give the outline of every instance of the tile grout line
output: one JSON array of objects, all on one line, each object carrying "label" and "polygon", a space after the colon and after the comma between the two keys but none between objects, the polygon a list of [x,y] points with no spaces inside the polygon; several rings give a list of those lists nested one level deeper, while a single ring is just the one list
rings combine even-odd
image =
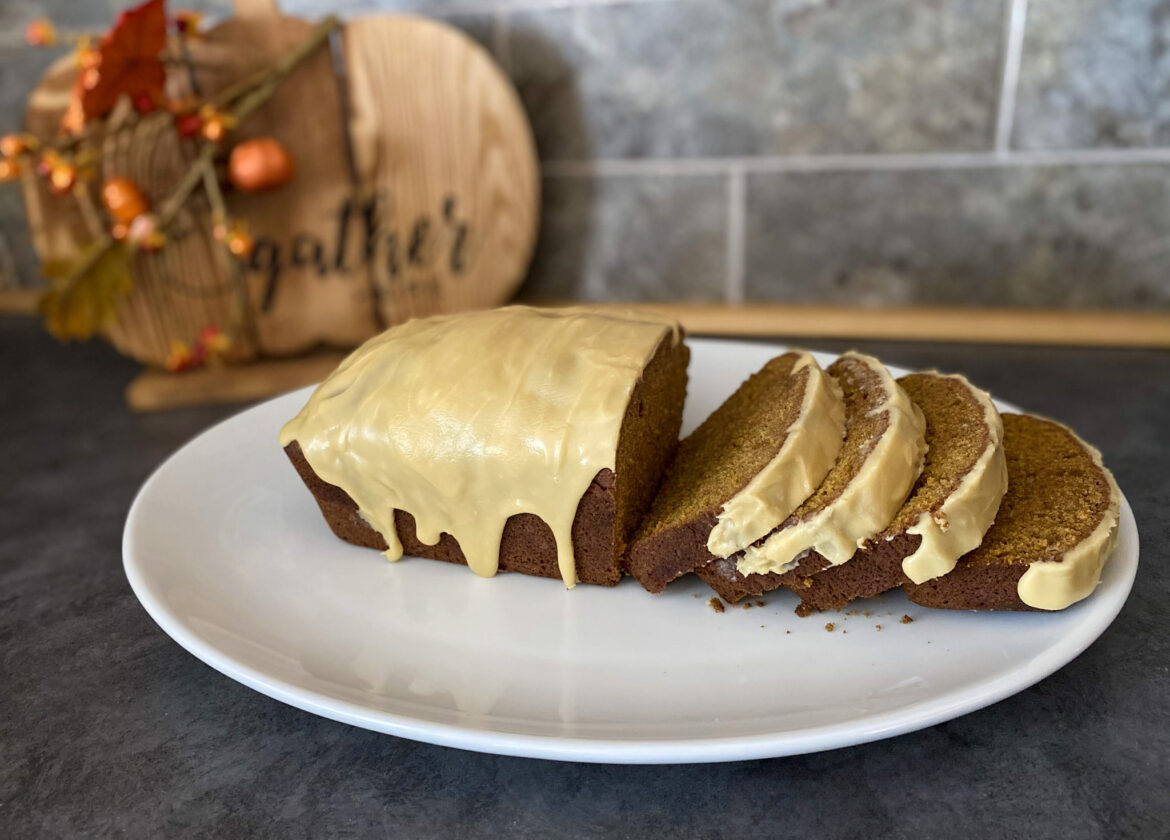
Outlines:
[{"label": "tile grout line", "polygon": [[745,173],[741,167],[732,165],[728,171],[727,184],[727,233],[725,273],[725,299],[727,303],[734,304],[742,303],[745,298],[745,229],[746,207]]},{"label": "tile grout line", "polygon": [[995,125],[994,150],[997,155],[1006,156],[1010,154],[1026,25],[1028,0],[1008,0],[1008,14],[1005,26],[1003,63]]},{"label": "tile grout line", "polygon": [[734,167],[746,173],[797,172],[953,170],[962,169],[1112,165],[1170,164],[1170,147],[1120,148],[1016,151],[1003,155],[994,151],[949,153],[867,154],[689,158],[646,158],[571,160],[547,160],[542,163],[542,175],[551,178],[580,178],[634,176],[682,176],[727,175]]}]

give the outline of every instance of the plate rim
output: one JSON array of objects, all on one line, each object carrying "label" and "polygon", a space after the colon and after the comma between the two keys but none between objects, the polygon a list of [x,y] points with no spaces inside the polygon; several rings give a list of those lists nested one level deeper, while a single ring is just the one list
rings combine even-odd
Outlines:
[{"label": "plate rim", "polygon": [[[192,436],[152,470],[135,495],[126,518],[122,539],[123,569],[134,595],[159,628],[191,655],[222,674],[270,698],[327,719],[425,743],[498,755],[591,763],[642,764],[707,763],[790,756],[863,744],[912,732],[980,710],[1035,685],[1078,657],[1110,627],[1127,601],[1135,579],[1140,556],[1140,538],[1131,506],[1123,493],[1118,529],[1133,541],[1132,561],[1125,564],[1110,594],[1112,599],[1099,624],[1081,625],[1035,657],[990,680],[948,692],[919,703],[840,722],[778,732],[720,737],[615,739],[508,732],[415,718],[405,714],[378,710],[268,676],[263,670],[231,657],[187,627],[152,590],[133,545],[134,533],[145,502],[157,482],[196,442],[249,413],[314,386],[308,386],[247,406]],[[720,345],[726,347],[790,349],[779,343],[690,337],[687,342]],[[1011,411],[1023,411],[1015,405],[996,400]],[[906,367],[887,365],[900,376]]]}]

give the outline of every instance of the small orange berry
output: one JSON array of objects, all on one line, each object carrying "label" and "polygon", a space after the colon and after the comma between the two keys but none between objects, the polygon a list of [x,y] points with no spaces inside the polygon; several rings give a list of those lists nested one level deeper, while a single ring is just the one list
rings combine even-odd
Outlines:
[{"label": "small orange berry", "polygon": [[168,371],[179,372],[193,368],[197,365],[196,355],[193,348],[186,342],[174,338],[170,343],[168,355],[165,364]]},{"label": "small orange berry", "polygon": [[215,355],[224,353],[231,348],[231,338],[214,326],[210,325],[203,328],[200,332],[197,339],[197,346],[203,349],[206,355]]},{"label": "small orange berry", "polygon": [[0,182],[5,182],[14,180],[21,174],[22,168],[20,162],[14,159],[0,159]]},{"label": "small orange berry", "polygon": [[202,133],[205,139],[212,142],[219,142],[226,136],[227,130],[226,124],[222,117],[218,116],[214,116],[206,120],[202,127]]},{"label": "small orange berry", "polygon": [[229,251],[238,258],[246,257],[251,254],[255,246],[254,238],[247,233],[240,230],[235,230],[227,237],[227,246]]},{"label": "small orange berry", "polygon": [[35,136],[28,134],[8,134],[0,138],[0,155],[7,157],[13,157],[33,151],[38,144]]},{"label": "small orange berry", "polygon": [[71,190],[76,183],[78,174],[76,166],[70,163],[61,162],[53,165],[49,174],[49,187],[52,194],[61,195]]},{"label": "small orange berry", "polygon": [[42,17],[30,23],[25,30],[25,39],[28,45],[50,47],[56,45],[59,40],[58,32],[52,22]]},{"label": "small orange berry", "polygon": [[80,68],[96,68],[101,62],[101,55],[99,51],[92,46],[92,41],[89,36],[85,36],[80,40],[75,56],[76,62]]}]

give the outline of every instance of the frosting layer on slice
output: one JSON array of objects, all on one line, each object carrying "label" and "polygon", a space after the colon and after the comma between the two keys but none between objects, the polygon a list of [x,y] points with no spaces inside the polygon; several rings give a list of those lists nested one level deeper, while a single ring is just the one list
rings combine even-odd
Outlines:
[{"label": "frosting layer on slice", "polygon": [[[1002,423],[990,397],[961,376],[928,372],[908,374],[897,382],[924,414],[928,449],[922,472],[905,502],[888,527],[864,545],[846,564],[824,567],[820,556],[810,552],[793,571],[778,579],[802,599],[796,613],[803,615],[822,610],[840,609],[855,599],[877,595],[906,583],[905,561],[909,560],[930,578],[951,570],[960,556],[977,546],[992,523],[1007,484]],[[732,594],[768,584],[772,576],[741,577],[733,569],[715,568],[709,576],[719,588]]]},{"label": "frosting layer on slice", "polygon": [[840,455],[820,487],[781,526],[757,544],[750,546],[736,562],[740,575],[787,572],[796,566],[804,552],[814,550],[831,566],[848,561],[859,547],[887,527],[905,500],[922,469],[926,449],[924,416],[877,359],[857,353],[848,353],[839,358],[827,371],[840,383],[846,402],[846,436]]},{"label": "frosting layer on slice", "polygon": [[1101,571],[1116,544],[1121,494],[1098,452],[1065,427],[1053,421],[1029,415],[1004,414],[1002,418],[1009,484],[994,522],[977,548],[962,557],[951,572],[920,584],[903,584],[911,600],[924,606],[953,609],[1036,610],[1061,610],[1088,596],[1098,584]]},{"label": "frosting layer on slice", "polygon": [[1090,507],[1092,503],[1085,499],[1081,500],[1076,514],[1081,518],[1100,517],[1093,530],[1081,540],[1054,559],[1043,559],[1030,563],[1017,584],[1017,595],[1022,602],[1032,608],[1044,610],[1060,610],[1088,597],[1098,585],[1104,564],[1116,546],[1118,532],[1121,494],[1112,473],[1105,468],[1099,451],[1082,440],[1062,425],[1061,428],[1081,446],[1105,485],[1107,498],[1095,514]]},{"label": "frosting layer on slice", "polygon": [[977,458],[950,489],[940,507],[920,512],[916,522],[904,532],[921,537],[919,547],[901,562],[903,573],[915,584],[951,572],[960,557],[978,546],[994,520],[1008,483],[1003,443],[1003,422],[989,395],[974,386],[962,376],[928,373],[911,375],[901,380],[908,390],[927,377],[947,380],[964,393],[971,395],[982,409],[983,447]]},{"label": "frosting layer on slice", "polygon": [[716,559],[711,548],[734,553],[775,527],[820,483],[843,443],[843,406],[839,389],[807,352],[789,351],[768,361],[737,388],[702,424],[681,441],[649,509],[642,520],[625,559],[625,569],[649,591],[658,593],[670,582]]},{"label": "frosting layer on slice", "polygon": [[708,551],[718,557],[727,557],[744,549],[768,533],[791,514],[823,481],[840,452],[844,434],[844,405],[840,386],[821,369],[812,355],[801,351],[791,373],[794,377],[807,370],[799,413],[786,431],[783,444],[772,459],[760,469],[747,485],[725,503],[707,540]]}]

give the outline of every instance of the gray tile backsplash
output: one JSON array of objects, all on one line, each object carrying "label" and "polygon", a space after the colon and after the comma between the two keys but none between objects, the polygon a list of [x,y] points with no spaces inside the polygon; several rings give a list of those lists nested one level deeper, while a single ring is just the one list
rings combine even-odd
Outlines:
[{"label": "gray tile backsplash", "polygon": [[[1170,309],[1170,0],[283,0],[287,14],[352,16],[393,11],[430,14],[461,28],[494,53],[511,75],[533,122],[545,170],[542,238],[522,296],[528,299],[763,301]],[[0,131],[18,128],[23,98],[51,56],[23,46],[20,33],[29,19],[45,14],[77,27],[103,25],[126,1],[0,0]],[[0,191],[0,234],[14,256],[22,286],[40,282],[14,190]],[[226,15],[232,0],[201,0],[193,5]],[[1014,39],[1008,21],[1023,19],[1022,36]]]},{"label": "gray tile backsplash", "polygon": [[1022,149],[1047,149],[1170,145],[1170,2],[1159,0],[1030,0],[1017,101],[1015,142]]},{"label": "gray tile backsplash", "polygon": [[1105,307],[1170,306],[1170,287],[1165,274],[1170,252],[1170,166],[1097,166],[1081,167],[984,168],[888,172],[772,173],[748,176],[745,286],[749,300],[818,301],[857,305],[899,304]]},{"label": "gray tile backsplash", "polygon": [[1000,3],[959,0],[846,0],[832,3],[783,0],[680,0],[676,2],[615,3],[522,11],[510,16],[511,70],[533,121],[542,156],[547,159],[754,155],[988,149],[995,105]]},{"label": "gray tile backsplash", "polygon": [[544,178],[542,232],[530,275],[521,293],[526,299],[587,300],[594,301],[681,300],[718,301],[724,298],[727,217],[726,179],[718,176],[661,177],[636,176],[592,179]]}]

